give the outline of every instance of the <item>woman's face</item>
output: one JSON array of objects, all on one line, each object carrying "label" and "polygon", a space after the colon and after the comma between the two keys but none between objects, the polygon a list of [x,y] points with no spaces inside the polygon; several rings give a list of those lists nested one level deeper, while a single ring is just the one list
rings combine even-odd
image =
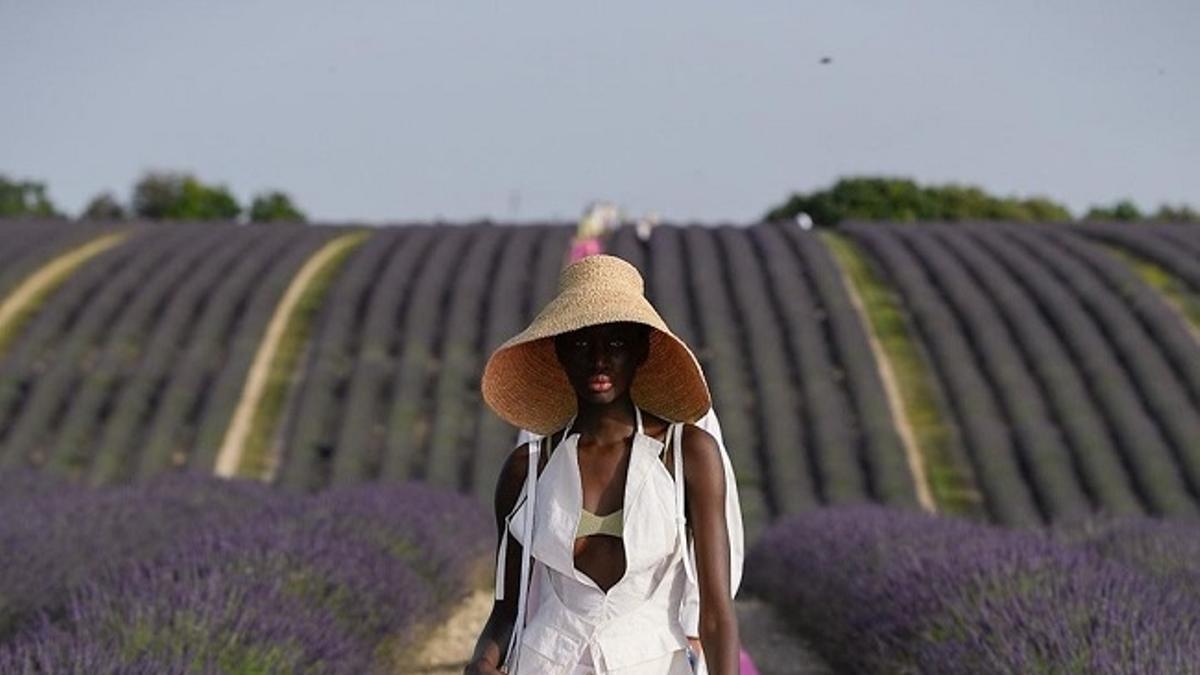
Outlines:
[{"label": "woman's face", "polygon": [[555,337],[555,352],[573,388],[581,399],[599,404],[612,403],[628,391],[637,368],[645,359],[648,352],[648,331],[637,323],[620,322],[590,326]]}]

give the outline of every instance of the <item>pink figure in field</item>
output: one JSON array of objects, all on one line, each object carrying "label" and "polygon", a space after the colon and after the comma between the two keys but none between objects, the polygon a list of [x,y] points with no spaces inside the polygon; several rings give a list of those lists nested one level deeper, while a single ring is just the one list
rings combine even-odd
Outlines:
[{"label": "pink figure in field", "polygon": [[621,217],[620,213],[616,206],[606,202],[594,202],[588,206],[578,224],[577,230],[568,255],[568,264],[587,256],[599,254],[604,252],[604,240],[610,232],[614,230],[620,225]]},{"label": "pink figure in field", "polygon": [[604,252],[602,243],[597,239],[586,239],[581,241],[577,240],[572,243],[569,255],[569,262],[574,262],[584,257],[600,254]]}]

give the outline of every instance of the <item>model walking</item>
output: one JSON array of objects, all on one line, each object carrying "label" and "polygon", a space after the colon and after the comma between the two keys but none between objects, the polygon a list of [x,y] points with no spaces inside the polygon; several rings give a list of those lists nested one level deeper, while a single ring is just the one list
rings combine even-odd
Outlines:
[{"label": "model walking", "polygon": [[[515,426],[549,436],[515,448],[501,470],[494,498],[499,536],[495,606],[479,638],[468,673],[508,672],[517,675],[596,673],[672,675],[691,673],[679,614],[687,579],[695,579],[700,593],[700,634],[710,674],[738,673],[738,633],[730,589],[730,554],[725,506],[725,472],[717,442],[706,431],[690,424],[703,416],[712,403],[703,374],[691,350],[673,334],[643,295],[643,281],[635,268],[617,257],[589,256],[562,270],[558,294],[526,329],[496,349],[485,366],[481,390],[490,407]],[[687,553],[689,540],[695,551],[695,570]]]}]

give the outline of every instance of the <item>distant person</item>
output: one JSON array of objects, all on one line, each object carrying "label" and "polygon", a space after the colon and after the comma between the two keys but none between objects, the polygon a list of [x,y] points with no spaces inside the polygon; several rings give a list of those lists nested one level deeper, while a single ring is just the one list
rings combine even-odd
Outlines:
[{"label": "distant person", "polygon": [[568,254],[567,265],[588,256],[600,254],[605,250],[604,242],[608,235],[620,225],[620,213],[616,206],[606,202],[594,202],[587,207],[577,226],[577,229]]},{"label": "distant person", "polygon": [[643,242],[648,242],[651,238],[653,228],[659,224],[660,218],[656,212],[651,212],[638,220],[635,227],[635,233],[639,240]]}]

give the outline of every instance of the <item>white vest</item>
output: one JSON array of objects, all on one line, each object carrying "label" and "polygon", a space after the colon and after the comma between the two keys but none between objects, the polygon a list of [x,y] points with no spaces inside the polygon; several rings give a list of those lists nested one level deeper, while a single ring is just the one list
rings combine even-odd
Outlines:
[{"label": "white vest", "polygon": [[[724,442],[722,429],[714,408],[710,407],[707,413],[694,424],[712,435],[717,442],[723,461],[726,491],[725,508],[730,554],[730,580],[731,594],[735,597],[740,585],[744,563],[744,530],[736,479],[733,466]],[[682,623],[687,636],[699,636],[699,586],[689,578],[680,612]],[[541,436],[522,428],[518,434],[517,446],[540,440]],[[695,565],[694,547],[688,551],[693,569]],[[529,599],[531,612],[536,605],[537,598],[536,594]]]},{"label": "white vest", "polygon": [[[644,433],[640,411],[635,408],[637,421],[623,498],[623,538],[627,564],[624,576],[605,593],[591,578],[574,567],[573,545],[582,507],[582,487],[577,455],[578,432],[567,435],[556,447],[539,478],[537,471],[541,442],[531,444],[525,485],[512,512],[506,517],[507,529],[524,548],[518,612],[505,664],[513,675],[570,674],[587,649],[597,673],[663,675],[664,657],[674,664],[672,672],[691,673],[681,655],[688,645],[679,614],[688,582],[696,583],[691,558],[685,554],[682,459],[679,440],[684,425],[674,424],[668,434],[674,443],[674,479],[661,461],[664,444]],[[501,540],[496,573],[496,598],[502,600],[507,536]],[[526,544],[526,531],[533,531],[532,547]],[[528,584],[531,565],[533,570],[532,588]]]}]

